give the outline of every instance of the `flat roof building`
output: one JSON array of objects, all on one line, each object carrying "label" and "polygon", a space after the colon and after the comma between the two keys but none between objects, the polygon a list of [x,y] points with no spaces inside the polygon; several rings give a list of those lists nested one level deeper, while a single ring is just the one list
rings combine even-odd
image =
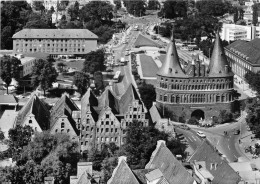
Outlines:
[{"label": "flat roof building", "polygon": [[13,52],[20,53],[32,53],[39,52],[51,54],[50,55],[55,58],[61,56],[65,56],[81,54],[85,54],[92,51],[96,50],[98,37],[93,33],[86,29],[23,29],[13,35]]}]

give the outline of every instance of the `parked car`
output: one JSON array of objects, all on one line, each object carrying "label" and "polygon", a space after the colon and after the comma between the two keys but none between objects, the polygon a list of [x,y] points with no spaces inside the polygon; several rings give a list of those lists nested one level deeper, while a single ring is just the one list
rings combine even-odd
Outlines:
[{"label": "parked car", "polygon": [[199,131],[197,131],[197,135],[201,137],[202,138],[206,138],[206,136],[203,132]]},{"label": "parked car", "polygon": [[184,123],[183,125],[179,125],[179,128],[181,128],[185,130],[189,130],[191,128],[186,125]]},{"label": "parked car", "polygon": [[240,133],[240,129],[239,131],[238,129],[234,131],[234,135],[239,135]]},{"label": "parked car", "polygon": [[70,98],[75,101],[79,101],[81,99],[78,97],[72,97],[74,98]]}]

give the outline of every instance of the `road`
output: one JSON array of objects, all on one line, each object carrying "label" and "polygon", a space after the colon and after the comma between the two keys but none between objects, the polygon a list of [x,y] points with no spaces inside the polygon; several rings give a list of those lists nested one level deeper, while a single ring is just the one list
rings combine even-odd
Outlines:
[{"label": "road", "polygon": [[[241,151],[238,144],[238,140],[241,138],[240,135],[244,134],[245,131],[247,131],[245,119],[246,115],[246,113],[242,113],[241,117],[240,118],[237,122],[226,125],[222,125],[210,128],[204,128],[196,127],[192,126],[191,130],[185,130],[177,128],[176,129],[176,133],[184,137],[186,141],[194,151],[201,143],[201,138],[197,136],[196,131],[200,130],[201,131],[207,136],[207,138],[220,152],[221,153],[226,156],[227,160],[231,162],[238,161],[236,160],[240,157],[245,157],[245,156]],[[241,131],[239,135],[234,135],[234,130],[239,130]],[[224,131],[227,131],[227,135],[224,135]]]}]

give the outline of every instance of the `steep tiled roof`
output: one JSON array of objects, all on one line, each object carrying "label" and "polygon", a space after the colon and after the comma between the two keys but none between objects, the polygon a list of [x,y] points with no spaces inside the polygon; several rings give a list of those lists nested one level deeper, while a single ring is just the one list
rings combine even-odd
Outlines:
[{"label": "steep tiled roof", "polygon": [[121,161],[120,159],[118,165],[114,170],[112,176],[107,183],[108,184],[141,184],[137,179],[134,174],[131,170],[127,164],[125,160],[121,159]]},{"label": "steep tiled roof", "polygon": [[162,66],[161,67],[157,73],[157,75],[161,76],[170,77],[183,77],[183,78],[187,77],[184,72],[180,64],[180,63],[176,47],[174,38],[172,33],[171,41],[168,46],[167,52],[166,55],[164,62],[162,62]]},{"label": "steep tiled roof", "polygon": [[28,101],[19,112],[17,118],[16,124],[22,124],[23,122],[25,117],[29,114],[34,114],[35,118],[42,130],[47,130],[49,127],[49,118],[50,114],[47,108],[44,104],[38,97],[38,96],[34,94],[31,97]]},{"label": "steep tiled roof", "polygon": [[0,95],[0,105],[17,105],[17,100],[14,95]]},{"label": "steep tiled roof", "polygon": [[134,47],[160,47],[158,48],[162,47],[161,45],[154,41],[149,38],[148,38],[145,36],[141,34],[139,34],[134,44]]},{"label": "steep tiled roof", "polygon": [[108,88],[106,88],[105,91],[104,91],[99,99],[99,106],[101,110],[104,107],[110,107],[112,112],[115,114],[118,114],[120,110],[119,109],[119,101],[115,94]]},{"label": "steep tiled roof", "polygon": [[146,166],[145,168],[148,169],[160,169],[160,170],[163,174],[165,178],[169,183],[180,184],[193,184],[194,180],[190,173],[187,171],[166,146],[164,141],[158,141],[156,150],[153,152],[151,158],[149,162]]},{"label": "steep tiled roof", "polygon": [[260,63],[260,40],[259,38],[255,38],[255,39],[249,42],[242,40],[238,40],[234,42],[227,46],[226,45],[226,49],[230,50],[231,51],[236,53],[237,52],[241,52],[239,53],[244,54],[247,58],[246,60],[250,62],[250,63],[254,65],[254,64],[259,65]]},{"label": "steep tiled roof", "polygon": [[[214,149],[213,146],[207,141],[205,139],[202,143],[195,151],[188,161],[192,162],[195,161],[205,161],[207,170],[214,176],[213,183],[230,184],[235,184],[239,182],[240,181],[240,177],[229,165],[227,161],[222,159],[219,155]],[[217,162],[216,170],[215,167],[211,170],[211,164],[216,164]]]},{"label": "steep tiled roof", "polygon": [[146,178],[145,175],[151,171],[155,169],[139,169],[137,170],[133,170],[133,172],[136,177],[140,183],[141,184],[147,184]]},{"label": "steep tiled roof", "polygon": [[91,176],[86,172],[84,172],[80,177],[77,183],[78,184],[92,184],[91,181]]},{"label": "steep tiled roof", "polygon": [[150,109],[149,111],[151,116],[152,122],[157,122],[162,119],[160,114],[156,106],[157,105],[153,105]]},{"label": "steep tiled roof", "polygon": [[211,77],[219,77],[232,76],[234,75],[232,71],[229,69],[227,73],[225,70],[226,65],[227,66],[229,67],[229,63],[228,63],[220,37],[218,32],[217,31],[213,50],[212,52],[212,56],[211,56],[209,65],[208,70],[208,76]]},{"label": "steep tiled roof", "polygon": [[4,133],[7,138],[8,134],[9,129],[13,128],[15,123],[16,115],[17,117],[18,112],[14,110],[5,110],[1,118],[0,119],[0,128]]},{"label": "steep tiled roof", "polygon": [[125,92],[121,97],[119,101],[119,107],[120,105],[119,111],[120,109],[120,114],[124,114],[128,109],[129,104],[130,104],[135,100],[139,100],[139,103],[141,103],[141,100],[135,88],[132,84],[130,84]]},{"label": "steep tiled roof", "polygon": [[51,110],[50,117],[50,123],[51,123],[50,127],[51,129],[56,122],[59,117],[66,115],[70,121],[72,125],[74,128],[75,130],[75,123],[73,119],[72,118],[73,111],[79,111],[79,109],[77,105],[65,94],[63,94],[61,98],[57,101]]},{"label": "steep tiled roof", "polygon": [[93,107],[94,106],[98,106],[98,101],[94,94],[92,92],[90,88],[89,87],[87,91],[84,95],[81,100],[81,118],[82,120],[86,118],[86,114],[88,110],[88,107],[90,107],[90,110],[95,121],[97,121],[98,116],[96,112]]},{"label": "steep tiled roof", "polygon": [[87,29],[24,29],[14,34],[12,38],[17,38],[15,39],[24,38],[48,38],[46,39],[52,38],[59,39],[63,38],[67,39],[74,38],[81,39],[79,38],[90,39],[95,39],[99,38],[95,34],[91,32]]}]

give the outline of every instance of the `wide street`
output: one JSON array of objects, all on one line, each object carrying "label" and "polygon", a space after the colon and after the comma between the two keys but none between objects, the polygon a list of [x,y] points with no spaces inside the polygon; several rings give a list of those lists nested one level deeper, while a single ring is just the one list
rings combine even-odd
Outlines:
[{"label": "wide street", "polygon": [[[245,156],[242,152],[239,147],[239,143],[238,140],[242,137],[239,135],[243,135],[246,130],[247,132],[245,120],[246,114],[246,113],[243,112],[241,116],[237,122],[221,125],[215,126],[217,127],[206,128],[194,126],[189,126],[192,128],[189,130],[185,130],[177,128],[176,129],[176,133],[185,138],[187,142],[194,151],[199,145],[200,145],[202,140],[196,133],[199,130],[203,132],[206,136],[209,141],[218,149],[221,154],[225,155],[228,161],[232,162],[236,161],[240,157],[245,157]],[[234,134],[234,130],[241,130],[240,134],[236,135]],[[224,135],[224,131],[227,131],[227,135]]]}]

